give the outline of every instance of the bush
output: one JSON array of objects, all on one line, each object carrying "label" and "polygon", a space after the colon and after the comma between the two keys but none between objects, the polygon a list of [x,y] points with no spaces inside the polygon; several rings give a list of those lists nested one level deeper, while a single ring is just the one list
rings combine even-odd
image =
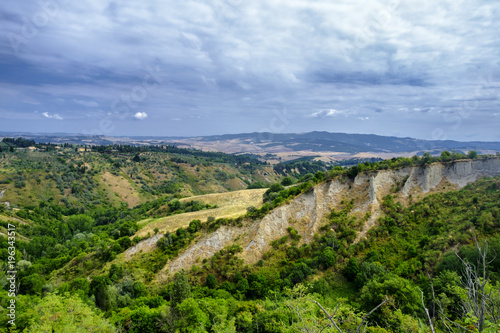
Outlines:
[{"label": "bush", "polygon": [[23,294],[37,295],[41,295],[43,284],[44,286],[44,281],[43,277],[36,273],[31,275],[24,277],[20,280],[20,283],[19,292]]},{"label": "bush", "polygon": [[348,280],[350,281],[354,281],[356,277],[360,270],[358,265],[357,260],[355,257],[351,257],[345,269],[344,268],[344,273]]},{"label": "bush", "polygon": [[217,286],[217,282],[215,276],[212,274],[208,274],[206,278],[206,286],[211,289],[215,289]]},{"label": "bush", "polygon": [[25,181],[21,180],[16,180],[14,184],[15,188],[19,188],[20,189],[24,188],[26,185]]},{"label": "bush", "polygon": [[293,184],[293,180],[289,177],[284,177],[281,182],[281,185],[285,186],[289,186]]},{"label": "bush", "polygon": [[387,271],[384,266],[377,262],[371,262],[365,261],[359,266],[359,271],[355,279],[357,286],[361,287],[374,278],[381,275],[384,275]]},{"label": "bush", "polygon": [[360,300],[366,310],[371,310],[385,299],[385,296],[389,296],[393,298],[397,308],[401,309],[403,313],[410,314],[418,313],[421,309],[421,295],[418,289],[411,281],[395,275],[391,273],[377,276],[371,280],[362,288]]},{"label": "bush", "polygon": [[180,332],[186,333],[191,332],[204,332],[208,327],[210,323],[208,314],[204,311],[201,310],[197,301],[192,298],[187,298],[181,303],[177,305],[177,309],[178,319],[176,325]]},{"label": "bush", "polygon": [[281,279],[285,280],[286,279],[290,281],[293,285],[303,282],[311,273],[312,275],[312,270],[309,266],[302,262],[301,262],[288,267],[282,270],[280,274]]},{"label": "bush", "polygon": [[325,269],[331,267],[335,264],[336,260],[336,255],[334,251],[331,247],[326,247],[321,253],[319,257],[319,262]]},{"label": "bush", "polygon": [[122,250],[126,250],[128,248],[132,245],[132,241],[131,240],[128,236],[125,236],[118,239],[119,246],[120,245]]}]

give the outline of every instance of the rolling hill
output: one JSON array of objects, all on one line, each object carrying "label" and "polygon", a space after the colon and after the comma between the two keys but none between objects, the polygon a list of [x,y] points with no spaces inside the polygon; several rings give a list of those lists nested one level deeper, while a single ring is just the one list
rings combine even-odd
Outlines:
[{"label": "rolling hill", "polygon": [[116,137],[57,134],[10,133],[6,132],[0,133],[0,137],[5,136],[20,136],[40,142],[50,142],[60,144],[66,143],[86,145],[130,144],[139,145],[164,144],[175,144],[210,151],[218,151],[232,154],[237,153],[274,154],[289,152],[302,153],[296,156],[304,156],[305,152],[325,154],[339,154],[343,157],[363,153],[402,155],[402,154],[429,151],[439,152],[445,150],[467,151],[472,150],[490,152],[500,151],[500,142],[485,142],[477,141],[463,142],[448,140],[426,140],[410,138],[393,137],[367,134],[356,134],[336,133],[315,131],[306,133],[276,133],[260,132],[179,138],[181,137]]},{"label": "rolling hill", "polygon": [[500,142],[482,142],[476,141],[468,142],[428,140],[361,134],[353,134],[322,132],[304,133],[287,134],[281,133],[256,133],[234,134],[189,138],[174,141],[193,145],[195,147],[202,147],[207,149],[211,146],[220,151],[235,153],[235,149],[255,153],[269,153],[281,151],[288,151],[299,152],[303,151],[322,152],[332,152],[355,154],[364,152],[379,153],[391,153],[398,154],[412,152],[427,151],[458,150],[467,151],[471,150],[500,151]]},{"label": "rolling hill", "polygon": [[[4,263],[15,258],[18,284],[17,309],[18,329],[30,331],[39,322],[62,325],[62,321],[73,322],[64,310],[71,304],[74,315],[98,323],[108,331],[147,332],[257,332],[265,332],[336,331],[326,325],[334,320],[344,332],[354,332],[365,324],[367,332],[428,332],[432,323],[441,332],[450,324],[481,326],[472,312],[456,311],[479,295],[461,282],[471,281],[463,267],[483,256],[490,264],[474,266],[485,271],[486,279],[471,282],[475,289],[484,281],[490,298],[484,327],[493,332],[500,308],[500,259],[493,254],[500,251],[500,156],[443,152],[438,158],[430,155],[364,161],[348,166],[330,166],[307,159],[275,168],[255,156],[214,153],[162,145],[142,146],[116,144],[105,146],[82,146],[39,144],[33,149],[21,146],[29,143],[19,140],[15,147],[4,141],[0,161],[0,254]],[[10,298],[5,287],[0,292],[0,329],[6,326],[6,310]],[[8,230],[14,224],[16,231],[15,252],[10,254]],[[0,272],[0,281],[8,281],[5,269]],[[423,308],[438,308],[427,317]],[[246,189],[250,185],[267,188]]]}]

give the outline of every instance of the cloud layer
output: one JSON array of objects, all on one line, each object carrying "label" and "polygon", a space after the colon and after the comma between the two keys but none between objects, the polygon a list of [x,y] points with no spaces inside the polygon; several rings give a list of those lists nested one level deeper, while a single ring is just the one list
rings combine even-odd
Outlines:
[{"label": "cloud layer", "polygon": [[0,77],[0,130],[38,131],[77,132],[114,135],[201,135],[257,131],[298,132],[317,130],[419,137],[426,139],[500,140],[498,129],[500,101],[500,37],[500,3],[487,0],[404,1],[400,0],[373,1],[279,0],[245,2],[241,0],[190,1],[156,0],[146,2],[97,0],[82,2],[47,0],[40,2],[7,2],[0,5]]}]

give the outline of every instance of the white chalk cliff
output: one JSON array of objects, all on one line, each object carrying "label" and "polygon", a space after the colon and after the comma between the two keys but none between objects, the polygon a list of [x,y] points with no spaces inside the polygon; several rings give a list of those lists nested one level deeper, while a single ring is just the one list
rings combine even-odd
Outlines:
[{"label": "white chalk cliff", "polygon": [[200,260],[211,257],[217,251],[233,243],[239,244],[244,250],[239,256],[250,264],[259,260],[271,247],[269,242],[288,234],[287,229],[290,225],[302,235],[302,241],[307,242],[311,241],[314,235],[327,220],[326,216],[334,209],[341,209],[341,200],[354,200],[354,215],[362,216],[368,211],[372,215],[364,224],[357,236],[356,242],[363,238],[369,229],[375,225],[379,214],[379,204],[384,196],[391,193],[396,194],[401,202],[407,201],[410,195],[415,199],[432,193],[459,189],[483,176],[491,177],[500,175],[500,157],[474,160],[462,160],[446,163],[436,163],[423,167],[407,167],[396,170],[384,170],[360,173],[353,182],[347,179],[335,179],[315,186],[312,190],[293,199],[288,203],[276,208],[262,219],[254,221],[243,227],[224,226],[214,232],[203,237],[184,251],[175,259],[167,264],[163,271],[163,277],[184,268],[188,268]]}]

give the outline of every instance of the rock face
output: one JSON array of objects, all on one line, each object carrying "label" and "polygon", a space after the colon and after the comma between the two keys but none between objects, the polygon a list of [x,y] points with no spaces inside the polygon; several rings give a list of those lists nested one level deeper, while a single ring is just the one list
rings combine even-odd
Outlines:
[{"label": "rock face", "polygon": [[127,260],[131,260],[134,255],[141,252],[142,251],[149,250],[155,247],[156,246],[156,242],[164,236],[163,234],[157,234],[140,242],[134,246],[130,248],[125,251],[125,257]]},{"label": "rock face", "polygon": [[420,186],[424,192],[427,192],[434,188],[444,179],[448,180],[452,184],[456,185],[460,188],[476,180],[482,176],[497,176],[500,172],[500,159],[496,158],[491,158],[484,160],[467,160],[446,164],[439,163],[433,164],[425,168],[416,168],[410,177],[411,182],[406,190],[406,183],[405,186],[405,194],[407,194],[411,187]]},{"label": "rock face", "polygon": [[265,252],[270,250],[270,242],[288,234],[287,228],[291,226],[303,236],[302,241],[307,242],[311,241],[314,235],[325,222],[332,209],[342,209],[340,202],[354,200],[354,215],[362,216],[367,212],[371,212],[371,217],[364,225],[356,240],[357,241],[364,237],[369,229],[374,226],[379,215],[379,204],[383,197],[391,193],[398,194],[398,199],[404,202],[410,195],[414,197],[427,195],[432,193],[459,189],[483,176],[496,176],[500,174],[500,158],[490,158],[481,160],[463,160],[447,163],[435,163],[425,167],[408,167],[396,170],[384,170],[359,174],[353,182],[347,179],[337,179],[317,185],[310,192],[302,194],[286,204],[275,209],[262,219],[257,221],[246,227],[223,227],[215,232],[204,237],[167,265],[162,272],[164,276],[195,264],[197,260],[211,257],[215,253],[229,244],[236,243],[243,247],[244,251],[240,256],[247,263],[252,264],[259,260]]},{"label": "rock face", "polygon": [[227,227],[223,226],[202,241],[198,242],[189,248],[171,263],[170,270],[174,272],[191,266],[197,261],[195,260],[199,258],[203,259],[211,256],[221,249],[233,243],[238,234],[238,230],[235,228]]}]

